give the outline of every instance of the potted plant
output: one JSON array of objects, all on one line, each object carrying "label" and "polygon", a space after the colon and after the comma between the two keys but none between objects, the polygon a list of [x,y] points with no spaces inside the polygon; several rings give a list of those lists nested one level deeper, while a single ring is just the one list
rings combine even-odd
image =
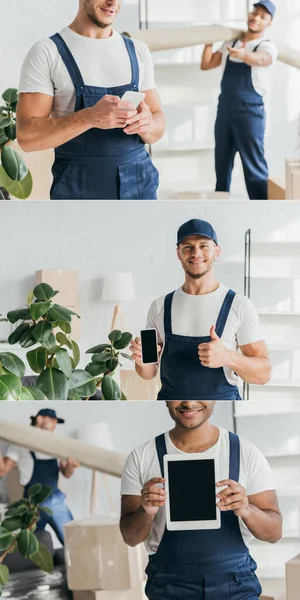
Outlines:
[{"label": "potted plant", "polygon": [[22,385],[22,379],[25,375],[26,367],[21,359],[10,353],[0,353],[0,400],[2,387],[3,399],[70,400],[90,399],[100,388],[104,400],[113,400],[126,399],[113,377],[114,372],[120,363],[118,357],[131,358],[120,351],[127,347],[132,338],[132,334],[113,331],[109,336],[109,341],[105,344],[92,348],[87,352],[93,355],[90,364],[84,369],[77,369],[80,359],[80,351],[78,345],[71,337],[72,329],[71,325],[72,317],[79,318],[81,317],[69,309],[56,304],[54,298],[59,293],[46,283],[41,283],[29,294],[26,307],[10,311],[7,315],[8,321],[17,326],[8,338],[9,345],[19,344],[23,348],[28,349],[26,359],[32,371],[37,374],[36,386],[30,387]]},{"label": "potted plant", "polygon": [[2,96],[3,103],[0,107],[0,151],[1,155],[0,168],[0,199],[7,199],[8,193],[19,199],[27,199],[32,190],[32,176],[21,156],[13,149],[11,144],[16,138],[16,111],[18,99],[18,93],[16,89],[10,88],[5,91]]},{"label": "potted plant", "polygon": [[4,520],[0,523],[0,596],[4,585],[5,586],[9,579],[9,569],[3,562],[6,556],[18,550],[22,556],[29,559],[45,572],[51,573],[53,569],[53,559],[50,552],[47,547],[38,540],[34,534],[37,522],[40,516],[40,510],[51,514],[48,508],[43,507],[42,503],[50,496],[52,490],[50,486],[43,486],[40,484],[35,484],[29,489],[28,498],[24,498],[8,506],[4,516]]}]

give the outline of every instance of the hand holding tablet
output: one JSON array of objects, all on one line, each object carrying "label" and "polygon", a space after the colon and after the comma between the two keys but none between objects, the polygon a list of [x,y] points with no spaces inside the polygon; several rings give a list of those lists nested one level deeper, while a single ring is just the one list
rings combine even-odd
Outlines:
[{"label": "hand holding tablet", "polygon": [[158,511],[160,507],[165,505],[166,501],[166,492],[163,486],[166,480],[163,478],[159,477],[157,478],[153,478],[145,484],[142,490],[141,494],[142,498],[141,505],[144,509],[147,514],[151,515],[155,515]]}]

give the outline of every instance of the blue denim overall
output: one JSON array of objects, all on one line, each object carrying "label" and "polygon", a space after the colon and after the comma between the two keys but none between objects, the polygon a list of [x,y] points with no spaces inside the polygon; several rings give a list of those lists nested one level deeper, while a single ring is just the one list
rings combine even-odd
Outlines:
[{"label": "blue denim overall", "polygon": [[[240,530],[238,517],[231,511],[221,513],[221,528],[216,530],[174,531],[165,530],[161,541],[155,554],[150,556],[146,572],[148,576],[148,581],[146,587],[146,594],[149,600],[202,600],[258,600],[261,593],[261,587],[255,573],[257,566],[251,557],[245,544]],[[239,437],[229,432],[230,453],[229,464],[229,478],[238,482],[240,470],[240,446]],[[164,433],[156,438],[156,446],[162,477],[164,477],[163,457],[167,452]]]},{"label": "blue denim overall", "polygon": [[[89,199],[94,200],[118,199],[137,200],[143,199],[148,200],[156,199],[156,193],[159,181],[158,172],[145,148],[144,144],[139,135],[126,135],[122,128],[104,130],[93,128],[55,149],[55,161],[52,169],[53,177],[53,183],[50,194],[51,199],[60,200],[66,199],[73,200]],[[131,39],[123,37],[125,46],[129,54],[132,71],[132,81],[126,85],[108,88],[85,85],[82,76],[73,56],[65,42],[58,33],[50,38],[55,44],[73,82],[76,92],[75,112],[92,107],[106,95],[122,96],[126,91],[139,91],[139,67],[134,45]]]},{"label": "blue denim overall", "polygon": [[[211,342],[211,336],[199,337],[194,337],[172,334],[172,319],[171,314],[174,291],[166,296],[164,306],[164,320],[165,344],[161,360],[161,377],[162,387],[158,395],[158,400],[241,400],[237,386],[230,384],[226,378],[223,367],[219,368],[208,368],[201,364],[198,353],[198,344]],[[216,324],[216,333],[221,339],[235,294],[236,293],[229,289],[224,300]]]},{"label": "blue denim overall", "polygon": [[[236,151],[240,154],[244,172],[245,181],[249,198],[255,200],[266,200],[268,196],[268,169],[264,152],[265,116],[264,101],[262,96],[256,92],[252,82],[251,67],[244,63],[233,62],[228,55],[225,70],[221,85],[221,90],[215,127],[215,166],[217,179],[216,186],[216,191],[230,191],[231,179]],[[256,52],[260,44],[252,51]],[[239,41],[235,40],[232,47]]]},{"label": "blue denim overall", "polygon": [[44,485],[50,485],[52,488],[52,493],[48,499],[41,503],[41,505],[50,509],[53,514],[49,515],[41,511],[40,516],[41,517],[37,524],[37,529],[44,529],[48,523],[54,531],[61,544],[64,545],[64,537],[63,526],[74,519],[65,502],[65,495],[58,489],[58,481],[59,471],[58,464],[56,459],[37,459],[34,452],[30,452],[34,462],[34,467],[31,479],[24,489],[24,497],[28,497],[28,491],[31,486],[37,483]]}]

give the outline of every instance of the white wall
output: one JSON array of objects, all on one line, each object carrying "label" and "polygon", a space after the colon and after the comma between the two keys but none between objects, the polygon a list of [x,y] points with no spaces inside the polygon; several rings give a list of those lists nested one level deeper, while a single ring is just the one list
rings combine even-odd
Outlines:
[{"label": "white wall", "polygon": [[[222,252],[216,267],[218,278],[239,293],[243,293],[244,275],[244,232],[251,227],[253,238],[259,241],[286,239],[300,241],[300,208],[298,203],[288,202],[269,202],[243,203],[215,201],[197,203],[193,202],[58,202],[49,203],[29,202],[16,202],[0,203],[1,240],[2,256],[0,264],[0,313],[4,314],[9,310],[24,305],[29,290],[34,286],[34,271],[41,269],[77,269],[79,273],[79,292],[82,321],[82,333],[81,348],[86,351],[92,345],[105,342],[110,328],[113,306],[101,300],[103,277],[107,274],[121,272],[133,272],[136,300],[125,305],[126,328],[136,336],[145,325],[147,312],[152,301],[180,286],[183,281],[183,273],[175,251],[177,229],[183,222],[195,217],[206,219],[212,223],[218,234]],[[265,282],[253,288],[253,298],[258,308],[271,309],[274,299],[269,292],[271,283]],[[296,282],[275,288],[280,295],[300,295]]]}]

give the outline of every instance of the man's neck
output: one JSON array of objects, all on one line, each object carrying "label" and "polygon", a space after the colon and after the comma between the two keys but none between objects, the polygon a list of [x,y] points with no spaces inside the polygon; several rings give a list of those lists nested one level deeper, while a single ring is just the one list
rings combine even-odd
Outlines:
[{"label": "man's neck", "polygon": [[220,284],[210,272],[203,277],[199,279],[195,279],[186,274],[185,281],[181,289],[187,294],[194,295],[204,295],[212,293],[219,288]]},{"label": "man's neck", "polygon": [[113,28],[110,26],[103,28],[101,28],[94,24],[88,17],[84,16],[84,17],[77,15],[74,21],[69,26],[71,30],[80,35],[86,37],[94,39],[106,39],[110,37],[113,33]]},{"label": "man's neck", "polygon": [[241,39],[243,42],[247,42],[258,39],[263,38],[265,34],[265,31],[257,33],[254,33],[250,31],[248,31],[244,33]]},{"label": "man's neck", "polygon": [[173,444],[180,450],[187,453],[193,453],[191,452],[201,453],[215,445],[219,439],[220,429],[212,425],[207,421],[202,425],[195,429],[186,429],[177,423],[174,429],[169,432],[170,438]]}]

